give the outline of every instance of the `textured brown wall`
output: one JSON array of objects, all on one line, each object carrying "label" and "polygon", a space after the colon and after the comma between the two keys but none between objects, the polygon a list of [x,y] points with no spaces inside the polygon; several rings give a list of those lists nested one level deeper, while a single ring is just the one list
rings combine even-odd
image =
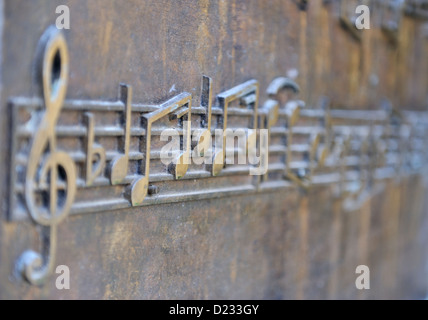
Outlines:
[{"label": "textured brown wall", "polygon": [[[0,298],[361,298],[422,297],[427,289],[426,263],[428,235],[425,181],[413,175],[399,182],[387,180],[384,190],[371,198],[358,212],[345,212],[329,188],[314,188],[308,195],[291,188],[284,192],[147,207],[123,211],[69,217],[59,228],[57,264],[69,265],[71,272],[71,291],[55,290],[54,275],[44,289],[30,287],[13,276],[14,263],[22,251],[28,248],[39,249],[38,229],[28,222],[6,223],[8,184],[8,142],[9,136],[7,98],[14,96],[31,96],[36,94],[31,72],[36,45],[45,28],[56,21],[56,5],[67,4],[71,10],[71,30],[66,32],[70,55],[70,81],[67,97],[71,99],[116,99],[118,82],[125,82],[134,85],[134,102],[151,103],[163,101],[179,92],[186,91],[199,98],[201,75],[208,75],[214,79],[214,92],[220,92],[252,78],[259,80],[264,101],[264,92],[270,81],[292,69],[300,71],[297,80],[303,90],[300,97],[313,107],[321,95],[329,94],[334,105],[341,108],[376,109],[383,97],[389,98],[397,108],[425,109],[428,83],[427,41],[421,30],[423,22],[405,17],[400,28],[398,47],[391,46],[376,25],[364,33],[360,44],[339,26],[335,6],[322,6],[322,1],[311,1],[307,12],[299,11],[293,1],[283,0],[180,1],[44,0],[5,0],[2,48],[2,93],[0,109],[0,189],[2,218],[0,224]],[[355,267],[363,263],[371,267],[372,290],[363,293],[355,289]],[[369,80],[375,74],[380,83],[374,87]],[[169,92],[174,85],[177,92]]]}]

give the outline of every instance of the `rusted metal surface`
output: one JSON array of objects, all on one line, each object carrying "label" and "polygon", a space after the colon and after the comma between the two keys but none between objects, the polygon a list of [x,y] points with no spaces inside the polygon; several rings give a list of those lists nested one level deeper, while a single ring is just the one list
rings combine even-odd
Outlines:
[{"label": "rusted metal surface", "polygon": [[[111,1],[4,1],[2,92],[1,194],[6,204],[0,230],[0,298],[391,298],[421,297],[426,291],[427,236],[426,191],[427,122],[426,105],[427,65],[423,58],[427,48],[424,36],[425,20],[408,14],[402,16],[392,40],[383,30],[384,16],[373,15],[372,29],[348,33],[350,18],[340,2],[246,1],[131,1],[121,4]],[[184,161],[196,145],[182,143],[175,166],[164,168],[158,163],[159,129],[174,127],[184,130],[180,116],[188,120],[188,126],[200,129],[196,142],[204,141],[216,127],[226,129],[247,122],[245,129],[269,129],[269,172],[256,178],[249,176],[247,168],[226,165],[226,146],[210,155],[203,146],[195,150],[215,159],[213,166],[188,166]],[[51,198],[50,215],[39,212],[31,194],[33,177],[56,179],[50,170],[59,166],[66,174],[66,191],[78,190],[73,205],[66,201],[63,208],[70,216],[55,213],[56,198]],[[66,40],[68,49],[59,50],[64,67],[59,77],[60,90],[68,89],[66,101],[52,101],[50,71],[35,79],[33,73],[39,60],[55,61],[55,43],[62,49]],[[71,30],[64,32],[65,37],[45,29],[55,21],[55,7],[66,2],[71,10]],[[366,292],[355,289],[355,267],[364,264],[371,267],[372,289]],[[72,275],[70,291],[55,289],[54,265],[68,265]],[[41,36],[45,31],[45,56],[33,58]],[[33,252],[41,252],[46,268],[32,269],[39,256]],[[144,137],[144,147],[136,151],[134,137]],[[24,157],[25,176],[20,176],[19,162]],[[26,281],[36,284],[45,281],[43,287],[31,287]],[[42,121],[36,125],[34,114],[42,115]],[[114,93],[121,82],[119,101]],[[151,127],[164,116],[160,127]],[[233,103],[247,106],[239,110]],[[47,268],[52,274],[45,278]]]}]

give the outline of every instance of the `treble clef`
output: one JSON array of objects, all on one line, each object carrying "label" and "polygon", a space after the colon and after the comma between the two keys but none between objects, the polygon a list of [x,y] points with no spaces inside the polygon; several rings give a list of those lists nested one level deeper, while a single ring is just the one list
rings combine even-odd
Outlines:
[{"label": "treble clef", "polygon": [[42,84],[40,88],[45,108],[40,115],[40,121],[31,143],[31,149],[28,160],[28,166],[26,171],[25,192],[26,205],[33,220],[43,227],[43,247],[42,254],[30,250],[23,253],[18,266],[23,275],[31,284],[42,285],[48,274],[52,271],[56,249],[56,242],[57,226],[69,213],[76,194],[76,169],[72,158],[64,152],[57,151],[55,129],[65,97],[67,88],[69,65],[69,59],[67,45],[63,34],[54,26],[50,26],[40,39],[38,50],[37,71],[38,83]]}]

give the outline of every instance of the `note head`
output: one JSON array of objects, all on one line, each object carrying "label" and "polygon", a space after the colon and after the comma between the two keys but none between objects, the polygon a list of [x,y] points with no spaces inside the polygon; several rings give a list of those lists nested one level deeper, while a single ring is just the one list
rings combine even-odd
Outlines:
[{"label": "note head", "polygon": [[188,171],[189,163],[189,154],[185,152],[186,153],[181,153],[177,158],[175,162],[170,165],[169,168],[170,173],[174,175],[175,179],[180,179],[185,176],[186,172]]},{"label": "note head", "polygon": [[224,167],[224,158],[225,158],[223,150],[215,154],[213,158],[213,162],[211,170],[213,176],[218,176],[223,169]]},{"label": "note head", "polygon": [[110,180],[112,185],[116,185],[122,183],[125,178],[126,178],[128,170],[128,157],[126,156],[120,156],[113,160],[110,171]]},{"label": "note head", "polygon": [[149,185],[149,180],[147,176],[144,176],[134,181],[128,189],[126,193],[133,207],[134,206],[141,206],[148,193]]},{"label": "note head", "polygon": [[86,173],[87,177],[86,178],[87,186],[92,186],[96,177],[100,176],[105,168],[106,160],[106,155],[105,150],[101,147],[96,146],[98,145],[93,145],[95,146],[92,151],[92,155],[91,159],[93,160],[91,164],[89,172]]}]

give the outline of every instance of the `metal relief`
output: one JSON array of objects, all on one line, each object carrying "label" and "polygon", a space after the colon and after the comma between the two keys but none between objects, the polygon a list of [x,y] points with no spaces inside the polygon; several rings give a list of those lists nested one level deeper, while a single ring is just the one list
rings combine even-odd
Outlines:
[{"label": "metal relief", "polygon": [[[42,252],[25,251],[18,262],[18,269],[31,284],[42,285],[55,262],[56,228],[68,215],[94,213],[173,202],[179,202],[244,194],[253,194],[277,189],[298,188],[306,190],[315,185],[335,186],[339,195],[354,207],[362,204],[365,195],[381,180],[419,172],[427,159],[428,113],[410,111],[399,113],[388,108],[373,111],[331,109],[328,97],[321,97],[319,106],[312,108],[298,99],[299,87],[293,80],[283,77],[275,78],[265,90],[266,101],[260,103],[261,89],[258,80],[250,80],[213,97],[212,79],[206,76],[202,78],[200,106],[192,107],[192,94],[184,92],[159,105],[146,105],[133,102],[131,85],[120,84],[118,101],[99,101],[65,100],[67,87],[69,54],[64,36],[54,27],[49,27],[40,40],[38,62],[41,99],[14,97],[10,99],[12,118],[12,167],[9,219],[15,221],[30,218],[42,228]],[[165,143],[162,134],[173,130],[178,134],[178,148],[171,150],[169,166],[161,161],[161,150]],[[233,161],[241,154],[260,154],[260,166],[267,169],[259,175],[251,176],[252,164],[237,164]],[[225,133],[236,130],[246,143],[230,149]],[[263,141],[261,129],[268,133]],[[216,133],[219,129],[223,132],[219,137]],[[196,163],[195,158],[205,160]]]}]

